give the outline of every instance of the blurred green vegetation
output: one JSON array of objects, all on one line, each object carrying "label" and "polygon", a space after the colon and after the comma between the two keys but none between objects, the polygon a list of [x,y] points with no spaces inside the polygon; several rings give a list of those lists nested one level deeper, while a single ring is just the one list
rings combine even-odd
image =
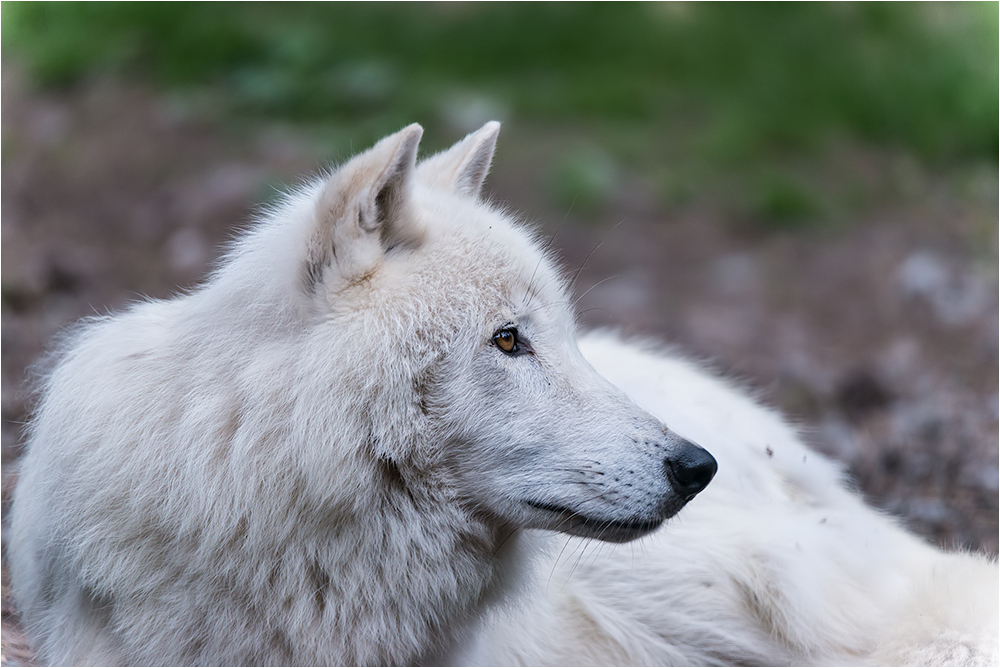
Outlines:
[{"label": "blurred green vegetation", "polygon": [[[998,3],[940,4],[880,3],[671,4],[453,3],[3,3],[3,54],[18,59],[41,86],[71,86],[108,73],[146,79],[170,90],[209,92],[217,113],[239,118],[260,117],[301,123],[351,126],[353,140],[372,139],[415,119],[428,126],[472,124],[490,116],[559,128],[584,126],[607,151],[636,168],[660,174],[666,198],[696,197],[704,181],[728,172],[754,184],[742,200],[750,212],[776,222],[821,216],[822,199],[785,160],[786,156],[821,155],[834,143],[848,141],[906,153],[931,166],[980,161],[995,164],[998,152]],[[574,164],[575,152],[555,167],[554,189],[567,200],[599,192],[615,179],[612,167]]]}]

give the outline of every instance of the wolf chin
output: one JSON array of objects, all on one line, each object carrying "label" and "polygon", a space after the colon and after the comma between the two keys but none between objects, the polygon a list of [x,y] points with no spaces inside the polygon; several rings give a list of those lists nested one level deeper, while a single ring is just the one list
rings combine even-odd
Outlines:
[{"label": "wolf chin", "polygon": [[942,553],[913,538],[846,490],[837,467],[805,446],[779,417],[691,363],[649,345],[624,343],[610,334],[577,337],[567,286],[529,231],[479,198],[500,126],[491,122],[446,151],[416,162],[421,127],[413,124],[284,199],[238,240],[203,287],[170,300],[141,302],[121,314],[88,320],[67,335],[41,388],[12,509],[9,560],[16,599],[40,660],[57,664],[412,664],[416,663],[557,664],[988,664],[997,662],[997,564],[975,555]]}]

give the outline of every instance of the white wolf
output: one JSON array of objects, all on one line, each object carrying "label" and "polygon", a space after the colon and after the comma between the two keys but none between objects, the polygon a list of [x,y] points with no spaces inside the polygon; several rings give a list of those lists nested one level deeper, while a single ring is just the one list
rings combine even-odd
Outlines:
[{"label": "white wolf", "polygon": [[[17,601],[40,658],[57,664],[396,664],[452,662],[547,664],[736,664],[989,663],[997,661],[998,575],[996,564],[972,555],[940,553],[910,536],[845,490],[835,465],[808,450],[777,416],[685,361],[605,336],[576,337],[565,285],[529,233],[477,197],[491,160],[499,125],[491,122],[447,151],[415,164],[421,127],[411,125],[284,201],[240,240],[204,286],[182,297],[138,304],[123,314],[90,321],[70,336],[42,389],[14,501],[9,557]],[[564,558],[555,531],[574,535]]]}]

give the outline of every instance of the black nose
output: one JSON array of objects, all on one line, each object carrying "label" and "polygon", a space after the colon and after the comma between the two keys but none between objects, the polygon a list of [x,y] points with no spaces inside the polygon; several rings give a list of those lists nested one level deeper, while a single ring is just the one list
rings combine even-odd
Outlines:
[{"label": "black nose", "polygon": [[691,498],[705,488],[713,478],[717,470],[717,462],[707,450],[684,440],[676,454],[666,460],[666,467],[677,484],[679,492],[686,498]]}]

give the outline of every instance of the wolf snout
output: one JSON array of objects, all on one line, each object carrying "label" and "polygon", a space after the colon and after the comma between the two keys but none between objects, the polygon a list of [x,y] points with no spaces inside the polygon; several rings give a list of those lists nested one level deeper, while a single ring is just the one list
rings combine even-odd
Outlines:
[{"label": "wolf snout", "polygon": [[665,460],[665,468],[668,475],[676,485],[679,493],[684,496],[686,500],[691,498],[703,490],[713,478],[717,470],[717,463],[714,457],[706,450],[688,441],[682,441],[676,453]]}]

